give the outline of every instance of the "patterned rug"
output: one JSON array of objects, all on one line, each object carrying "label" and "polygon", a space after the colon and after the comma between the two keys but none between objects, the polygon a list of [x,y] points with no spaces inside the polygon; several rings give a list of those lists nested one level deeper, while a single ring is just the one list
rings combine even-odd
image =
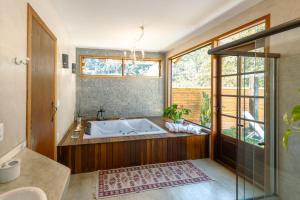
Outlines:
[{"label": "patterned rug", "polygon": [[178,186],[189,184],[212,180],[190,161],[179,161],[177,162],[173,162],[156,164],[144,165],[140,166],[123,168],[107,170],[103,170],[99,171],[99,178],[98,197],[100,198],[117,196],[130,193],[133,193],[162,188]]}]

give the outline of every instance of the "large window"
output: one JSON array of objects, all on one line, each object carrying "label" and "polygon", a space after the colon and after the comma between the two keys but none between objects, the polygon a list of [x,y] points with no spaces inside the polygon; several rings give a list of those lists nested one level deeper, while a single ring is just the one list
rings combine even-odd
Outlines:
[{"label": "large window", "polygon": [[157,59],[150,59],[138,60],[134,62],[132,60],[128,60],[120,58],[110,57],[106,57],[86,56],[86,55],[80,57],[81,76],[92,77],[112,77],[137,76],[141,77],[145,76],[150,77],[161,77],[161,61]]},{"label": "large window", "polygon": [[[223,34],[208,41],[207,43],[212,45],[203,46],[200,48],[197,47],[191,50],[186,50],[187,53],[183,52],[170,58],[171,64],[168,75],[169,82],[168,89],[168,105],[175,104],[191,109],[192,113],[187,116],[184,116],[185,119],[203,126],[210,128],[211,124],[211,70],[213,66],[211,56],[207,54],[207,51],[213,47],[225,44],[248,36],[264,30],[269,26],[269,16],[264,16],[229,32]],[[229,56],[222,60],[222,76],[222,88],[226,88],[223,92],[229,96],[232,95],[236,95],[237,77],[229,75],[238,73],[236,68],[231,66],[237,66],[237,57]],[[254,61],[246,58],[244,68],[245,72],[251,72],[256,73],[264,70],[262,61],[258,59]],[[228,97],[223,97],[223,111],[229,115],[235,115],[235,110],[232,108],[236,106],[236,102]],[[231,124],[234,124],[234,120],[229,118],[225,120],[227,129],[223,131],[223,134],[229,135],[235,131],[231,131]],[[253,80],[245,76],[245,87],[251,88],[249,80]],[[263,48],[258,48],[258,44],[254,44],[257,51],[263,51]],[[259,87],[262,87],[262,82],[259,80]],[[262,105],[261,101],[257,104]],[[259,116],[263,115],[260,111]],[[249,47],[240,47],[244,49]],[[252,64],[256,61],[256,65]],[[249,100],[248,104],[253,100]]]},{"label": "large window", "polygon": [[185,116],[185,119],[203,126],[210,128],[211,120],[211,103],[210,99],[211,89],[211,56],[207,53],[210,48],[211,50],[211,45],[207,45],[185,54],[175,58],[171,59],[172,69],[172,104],[176,104],[190,109],[191,113],[187,116]]}]

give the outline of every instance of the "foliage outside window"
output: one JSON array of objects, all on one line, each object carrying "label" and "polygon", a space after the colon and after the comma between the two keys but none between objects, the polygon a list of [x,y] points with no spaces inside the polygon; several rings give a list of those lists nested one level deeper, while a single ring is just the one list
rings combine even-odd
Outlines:
[{"label": "foliage outside window", "polygon": [[85,75],[117,75],[121,76],[122,74],[122,60],[113,59],[105,58],[97,58],[87,57],[89,58],[84,58],[82,61],[81,73]]},{"label": "foliage outside window", "polygon": [[131,61],[127,60],[126,62],[125,60],[125,75],[130,76],[159,76],[160,72],[160,62],[156,61],[136,61],[135,64]]},{"label": "foliage outside window", "polygon": [[230,42],[246,37],[254,34],[261,31],[264,31],[266,27],[266,25],[265,23],[261,23],[261,24],[256,25],[252,27],[246,29],[242,31],[239,31],[239,32],[232,35],[231,35],[219,40],[218,43],[219,45],[223,45]]},{"label": "foliage outside window", "polygon": [[133,76],[137,76],[160,77],[161,62],[160,60],[152,59],[138,60],[134,62],[131,60],[126,60],[121,58],[105,57],[85,56],[81,56],[81,75],[86,76],[96,76],[94,77],[101,76],[114,77]]},{"label": "foliage outside window", "polygon": [[179,57],[172,59],[172,104],[177,104],[191,110],[191,112],[188,116],[184,116],[185,119],[194,123],[210,128],[211,120],[211,103],[210,99],[211,81],[211,56],[207,52],[211,49],[211,45],[208,45],[195,50]]},{"label": "foliage outside window", "polygon": [[208,93],[204,92],[202,92],[202,104],[200,110],[200,124],[206,127],[211,127],[211,104],[210,95]]},{"label": "foliage outside window", "polygon": [[[244,127],[241,132],[241,139],[248,143],[256,145],[264,140],[264,89],[265,85],[264,62],[264,58],[256,58],[242,57],[241,62],[241,72],[240,78],[241,86],[240,90],[241,94],[241,110],[240,117],[243,119],[248,117],[248,119],[242,120]],[[237,137],[236,121],[237,93],[237,58],[232,56],[222,58],[222,77],[221,81],[222,87],[222,134],[235,138]],[[249,116],[254,121],[249,122]]]}]

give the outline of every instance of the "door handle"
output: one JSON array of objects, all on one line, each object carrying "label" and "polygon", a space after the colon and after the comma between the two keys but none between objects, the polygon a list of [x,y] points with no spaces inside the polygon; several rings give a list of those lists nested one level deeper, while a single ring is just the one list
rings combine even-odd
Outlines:
[{"label": "door handle", "polygon": [[53,112],[51,121],[53,122],[57,111],[58,109],[54,102],[51,103],[52,105]]},{"label": "door handle", "polygon": [[262,146],[266,145],[265,144],[265,142],[260,142],[258,143],[257,144],[257,145]]}]

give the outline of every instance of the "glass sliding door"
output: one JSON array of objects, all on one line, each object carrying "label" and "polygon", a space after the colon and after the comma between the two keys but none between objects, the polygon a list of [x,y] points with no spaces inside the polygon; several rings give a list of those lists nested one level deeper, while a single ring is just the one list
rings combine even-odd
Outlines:
[{"label": "glass sliding door", "polygon": [[264,113],[266,108],[265,100],[267,92],[265,86],[265,65],[264,58],[248,57],[239,57],[240,63],[238,68],[239,72],[238,81],[239,88],[238,93],[238,119],[237,128],[238,132],[237,143],[237,184],[238,182],[237,195],[238,199],[244,199],[262,196],[264,196],[265,174],[265,151],[264,147],[265,137],[265,122],[267,117]]},{"label": "glass sliding door", "polygon": [[[270,200],[281,199],[299,199],[299,158],[299,96],[300,70],[299,66],[300,60],[300,18],[279,25],[269,30],[224,46],[215,48],[208,53],[215,56],[213,91],[214,113],[214,127],[217,137],[216,144],[217,160],[231,167],[236,173],[236,199],[266,199]],[[240,48],[252,44],[255,48],[250,49]]]},{"label": "glass sliding door", "polygon": [[[240,56],[240,67],[239,65],[240,74],[238,83],[239,90],[238,100],[239,108],[238,113],[237,162],[237,199],[248,199],[261,198],[263,199],[272,195],[275,193],[276,175],[275,176],[276,158],[276,132],[275,128],[276,112],[275,106],[276,96],[276,72],[277,68],[276,63],[277,57],[264,57],[264,55],[257,56],[255,53],[250,56]],[[261,52],[261,49],[257,48],[254,52]]]},{"label": "glass sliding door", "polygon": [[[220,57],[221,61],[220,87],[220,92],[219,97],[220,105],[219,120],[221,120],[218,137],[218,160],[235,170],[237,174],[237,199],[244,199],[266,195],[266,187],[270,188],[270,170],[268,169],[271,165],[266,165],[271,156],[268,149],[271,144],[265,140],[267,136],[269,140],[275,134],[270,131],[270,122],[271,98],[275,97],[271,92],[274,86],[269,82],[274,79],[274,76],[275,68],[271,59],[260,57],[256,57],[252,55],[251,57],[245,56],[224,56]],[[267,145],[267,151],[265,148]]]}]

